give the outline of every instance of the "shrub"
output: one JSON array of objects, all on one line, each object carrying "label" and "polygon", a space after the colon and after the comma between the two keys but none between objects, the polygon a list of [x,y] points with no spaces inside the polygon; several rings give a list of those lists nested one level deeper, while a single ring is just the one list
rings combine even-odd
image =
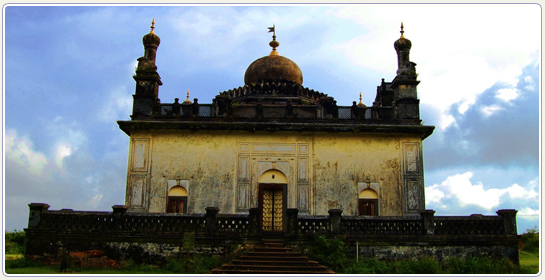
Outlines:
[{"label": "shrub", "polygon": [[521,273],[520,268],[507,259],[497,259],[486,257],[482,257],[468,257],[464,260],[459,258],[451,258],[446,261],[443,269],[444,273],[453,274],[504,274]]},{"label": "shrub", "polygon": [[339,237],[335,238],[329,239],[322,235],[314,236],[315,245],[308,248],[308,251],[311,256],[311,258],[334,271],[339,273],[343,272],[348,260],[346,256],[346,249],[343,242]]},{"label": "shrub", "polygon": [[25,232],[23,231],[14,230],[13,232],[5,232],[5,253],[8,254],[24,254],[25,252]]},{"label": "shrub", "polygon": [[14,269],[15,268],[17,268],[34,267],[42,265],[36,261],[29,259],[22,257],[24,258],[21,258],[13,260],[6,260],[5,263],[6,267]]},{"label": "shrub", "polygon": [[424,257],[417,260],[402,260],[393,262],[390,264],[392,267],[392,273],[401,274],[438,274],[442,272],[442,267],[441,263],[436,260],[429,257]]},{"label": "shrub", "polygon": [[536,227],[527,230],[521,237],[521,241],[524,245],[525,246],[521,249],[524,251],[531,252],[535,253],[539,251],[539,233],[537,225]]},{"label": "shrub", "polygon": [[358,262],[353,260],[347,264],[346,269],[342,272],[350,274],[388,274],[392,273],[391,269],[385,261],[378,260],[375,258],[367,258],[369,259],[364,259]]},{"label": "shrub", "polygon": [[211,255],[203,254],[192,254],[189,259],[189,261],[187,264],[187,271],[186,268],[186,260],[185,256],[178,258],[168,258],[166,266],[165,264],[164,269],[170,273],[177,274],[181,273],[200,274],[205,273],[211,270],[219,265],[219,258],[215,256]]}]

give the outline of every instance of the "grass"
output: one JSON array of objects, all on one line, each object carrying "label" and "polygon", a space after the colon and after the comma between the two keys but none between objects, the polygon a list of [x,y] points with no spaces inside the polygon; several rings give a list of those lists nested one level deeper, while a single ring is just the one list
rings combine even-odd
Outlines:
[{"label": "grass", "polygon": [[[55,265],[41,265],[24,267],[10,268],[9,263],[4,270],[8,274],[169,274],[173,273],[172,271],[158,267],[159,266],[144,265],[139,267],[133,266],[123,267],[119,269],[109,268],[83,267],[68,267],[67,272],[59,272],[59,266]],[[7,264],[10,261],[6,261]],[[176,272],[179,273],[184,273],[182,272]]]},{"label": "grass", "polygon": [[[360,262],[343,273],[360,274],[381,274],[385,273],[389,274],[393,273],[410,274],[414,273],[419,274],[454,274],[497,273],[498,269],[506,264],[499,263],[495,265],[490,265],[491,260],[487,260],[478,258],[474,258],[468,262],[459,260],[450,262],[448,270],[440,264],[430,259],[425,259],[417,261],[401,261],[388,263],[374,259],[369,259],[364,262]],[[179,262],[170,262],[166,267],[160,267],[156,265],[129,265],[119,269],[107,268],[77,267],[69,267],[66,273],[60,273],[57,265],[41,265],[33,263],[29,263],[26,265],[17,265],[25,260],[20,258],[13,260],[6,260],[6,268],[5,272],[8,274],[185,274],[202,274],[208,272],[204,270],[185,272],[183,268],[185,266]],[[515,268],[510,272],[503,272],[501,273],[530,274],[535,274],[539,273],[539,257],[537,253],[520,251],[520,269]]]},{"label": "grass", "polygon": [[24,256],[21,254],[5,254],[5,260],[15,260],[20,259]]},{"label": "grass", "polygon": [[528,273],[535,274],[539,273],[539,255],[538,253],[523,251],[519,251],[519,261],[521,269],[528,271]]},{"label": "grass", "polygon": [[60,264],[54,265],[45,265],[38,262],[22,258],[5,260],[5,272],[8,274],[203,274],[208,272],[219,265],[217,257],[205,255],[195,255],[190,257],[186,267],[185,258],[182,259],[170,258],[167,263],[162,265],[154,264],[136,264],[131,259],[123,266],[119,268],[89,267],[74,267],[69,264],[66,272],[60,272]]}]

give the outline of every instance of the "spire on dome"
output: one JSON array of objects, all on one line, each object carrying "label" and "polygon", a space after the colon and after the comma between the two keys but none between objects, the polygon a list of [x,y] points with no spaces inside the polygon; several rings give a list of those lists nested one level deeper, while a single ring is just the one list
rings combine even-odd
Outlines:
[{"label": "spire on dome", "polygon": [[403,22],[401,22],[401,32],[400,30],[401,35],[400,38],[405,38],[404,36],[404,32],[403,28],[404,30]]},{"label": "spire on dome", "polygon": [[273,27],[268,27],[269,29],[269,33],[272,32],[273,32],[273,37],[272,35],[273,40],[269,44],[273,49],[270,54],[271,55],[279,55],[279,54],[276,49],[279,45],[279,43],[280,42],[276,41],[275,29],[275,25],[273,23]]},{"label": "spire on dome", "polygon": [[189,90],[188,88],[187,92],[186,99],[182,104],[192,104],[192,103],[189,99],[189,93],[190,95]]},{"label": "spire on dome", "polygon": [[362,94],[360,91],[359,98],[359,104],[356,106],[361,107],[366,107],[366,106],[362,101]]}]

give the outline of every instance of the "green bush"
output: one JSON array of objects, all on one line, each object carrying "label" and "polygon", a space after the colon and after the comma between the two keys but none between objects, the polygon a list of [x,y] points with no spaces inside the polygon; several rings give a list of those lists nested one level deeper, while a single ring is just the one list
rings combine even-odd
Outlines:
[{"label": "green bush", "polygon": [[521,249],[524,251],[531,252],[535,252],[533,253],[539,252],[539,233],[537,225],[536,227],[527,230],[521,237],[521,241],[524,245],[525,246]]},{"label": "green bush", "polygon": [[19,231],[15,230],[11,232],[5,232],[5,253],[8,254],[24,254],[25,252],[25,232],[23,231]]},{"label": "green bush", "polygon": [[441,263],[434,259],[428,257],[424,257],[417,260],[403,260],[392,262],[390,264],[393,273],[398,274],[438,274],[442,272],[442,267]]},{"label": "green bush", "polygon": [[346,256],[347,252],[343,241],[339,237],[335,238],[329,239],[322,235],[314,236],[315,245],[308,248],[308,252],[312,257],[312,259],[331,269],[336,272],[344,271],[346,264],[347,266],[348,260]]},{"label": "green bush", "polygon": [[5,264],[7,268],[11,268],[12,269],[17,268],[36,267],[41,265],[41,264],[33,260],[29,259],[23,257],[23,258],[16,259],[12,260],[5,260]]},{"label": "green bush", "polygon": [[390,268],[385,261],[378,260],[375,258],[368,258],[357,262],[354,260],[350,261],[346,268],[342,273],[353,274],[387,274],[392,273]]},{"label": "green bush", "polygon": [[200,274],[205,273],[220,265],[219,264],[219,258],[215,256],[211,255],[203,254],[193,254],[189,257],[189,261],[187,264],[187,271],[186,268],[186,260],[185,256],[178,258],[169,258],[164,268],[168,273],[179,274],[179,273]]},{"label": "green bush", "polygon": [[443,273],[454,274],[506,274],[521,273],[520,268],[507,259],[497,259],[485,257],[468,257],[465,259],[455,258],[451,258],[446,261],[443,265]]}]

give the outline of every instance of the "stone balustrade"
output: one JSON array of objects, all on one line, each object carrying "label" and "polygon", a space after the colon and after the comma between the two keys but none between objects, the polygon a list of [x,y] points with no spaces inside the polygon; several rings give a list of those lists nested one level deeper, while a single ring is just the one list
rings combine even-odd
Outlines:
[{"label": "stone balustrade", "polygon": [[[74,211],[70,209],[48,210],[49,205],[45,204],[34,203],[29,205],[30,211],[28,228],[54,231],[87,232],[100,231],[165,233],[172,232],[191,232],[212,234],[251,235],[261,234],[259,227],[259,209],[253,209],[247,214],[219,214],[219,209],[214,207],[206,207],[206,214],[171,214],[129,213],[124,206],[114,206],[112,212],[102,212]],[[420,216],[395,217],[349,216],[342,216],[342,209],[331,209],[327,216],[310,216],[298,215],[298,209],[288,209],[285,234],[289,236],[322,234],[327,235],[452,235],[460,236],[469,235],[516,235],[516,210],[501,210],[497,212],[498,216],[473,215],[469,216],[434,216],[434,210],[423,211]]]}]

